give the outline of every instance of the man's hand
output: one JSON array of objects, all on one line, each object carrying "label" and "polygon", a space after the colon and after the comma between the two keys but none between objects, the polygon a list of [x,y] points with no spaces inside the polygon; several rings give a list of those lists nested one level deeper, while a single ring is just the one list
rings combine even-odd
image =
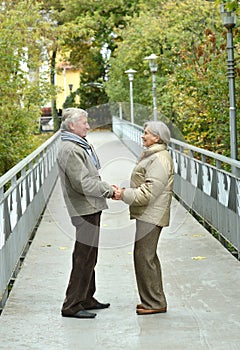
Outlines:
[{"label": "man's hand", "polygon": [[115,200],[116,200],[115,195],[116,191],[120,188],[116,185],[111,185],[113,189],[113,194],[112,199]]},{"label": "man's hand", "polygon": [[114,195],[114,199],[118,200],[122,200],[123,199],[123,195],[125,190],[125,188],[118,188],[117,190],[116,188]]}]

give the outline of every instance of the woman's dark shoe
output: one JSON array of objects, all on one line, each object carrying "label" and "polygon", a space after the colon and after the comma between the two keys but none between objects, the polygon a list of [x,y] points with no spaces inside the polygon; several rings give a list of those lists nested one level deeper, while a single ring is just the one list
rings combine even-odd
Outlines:
[{"label": "woman's dark shoe", "polygon": [[167,307],[164,307],[160,309],[152,309],[138,308],[136,311],[138,315],[146,315],[160,313],[166,313],[167,311]]},{"label": "woman's dark shoe", "polygon": [[62,313],[63,318],[64,317],[77,318],[85,319],[90,318],[95,318],[96,316],[96,314],[94,313],[90,313],[90,312],[83,310],[78,311],[77,313],[73,314],[66,314]]},{"label": "woman's dark shoe", "polygon": [[143,307],[144,309],[143,304],[137,304],[136,309],[143,309]]}]

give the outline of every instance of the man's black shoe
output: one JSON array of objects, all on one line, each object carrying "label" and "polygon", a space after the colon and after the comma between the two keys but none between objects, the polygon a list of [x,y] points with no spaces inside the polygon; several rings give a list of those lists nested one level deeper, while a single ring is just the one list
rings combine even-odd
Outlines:
[{"label": "man's black shoe", "polygon": [[87,307],[84,308],[87,310],[95,310],[93,309],[98,310],[108,308],[110,305],[110,303],[103,303],[97,302],[91,306]]},{"label": "man's black shoe", "polygon": [[96,314],[95,313],[91,313],[84,310],[81,310],[76,313],[71,315],[62,313],[63,318],[64,317],[77,318],[87,319],[88,318],[95,318]]}]

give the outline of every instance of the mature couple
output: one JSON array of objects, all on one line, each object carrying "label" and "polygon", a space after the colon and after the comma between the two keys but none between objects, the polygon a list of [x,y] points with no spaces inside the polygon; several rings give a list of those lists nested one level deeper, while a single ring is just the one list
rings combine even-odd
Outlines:
[{"label": "mature couple", "polygon": [[162,227],[169,225],[170,207],[174,174],[173,169],[173,163],[167,148],[170,138],[170,132],[167,126],[161,122],[147,122],[144,126],[144,132],[142,136],[144,150],[132,173],[130,188],[120,188],[102,181],[98,171],[100,167],[98,158],[92,146],[87,142],[86,137],[89,127],[86,110],[74,108],[68,108],[63,113],[62,119],[61,136],[62,140],[58,156],[58,164],[64,198],[72,223],[76,228],[76,239],[72,259],[72,269],[65,299],[62,308],[62,316],[78,318],[95,318],[96,313],[88,311],[108,308],[111,304],[98,302],[94,297],[95,289],[95,268],[97,261],[101,211],[107,208],[106,198],[122,200],[129,205],[131,219],[136,219],[136,232],[134,250],[134,265],[138,290],[141,302],[136,307],[137,315],[143,315],[159,313],[165,313],[167,309],[167,304],[162,284],[161,268],[156,250]]}]

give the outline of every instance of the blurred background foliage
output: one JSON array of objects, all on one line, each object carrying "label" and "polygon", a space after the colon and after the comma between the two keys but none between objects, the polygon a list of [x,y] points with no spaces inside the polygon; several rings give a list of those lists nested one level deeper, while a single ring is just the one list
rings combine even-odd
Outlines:
[{"label": "blurred background foliage", "polygon": [[[226,74],[226,31],[221,22],[219,7],[220,1],[192,0],[114,0],[41,0],[0,1],[0,55],[1,59],[0,74],[0,91],[1,95],[0,110],[0,174],[2,174],[28,154],[43,141],[43,137],[37,137],[38,130],[37,121],[41,114],[41,107],[51,100],[54,113],[56,92],[54,84],[54,76],[56,69],[56,58],[58,54],[73,65],[81,69],[80,87],[65,101],[65,106],[75,106],[74,94],[80,95],[80,107],[86,109],[103,104],[115,102],[123,102],[126,118],[128,118],[129,82],[125,71],[130,68],[137,70],[133,80],[134,98],[139,124],[152,117],[152,77],[145,57],[154,52],[158,57],[157,89],[158,118],[173,123],[187,142],[203,148],[229,156],[230,152],[229,138],[229,101],[228,82]],[[238,22],[234,30],[234,38],[236,66],[236,96],[237,110],[240,105],[239,83],[240,67],[239,61],[240,45]],[[49,70],[44,74],[39,74],[43,60],[43,55],[47,56]],[[237,8],[238,2],[231,0],[222,0],[228,6]],[[240,127],[238,117],[238,140]],[[26,66],[30,74],[26,75]]]}]

